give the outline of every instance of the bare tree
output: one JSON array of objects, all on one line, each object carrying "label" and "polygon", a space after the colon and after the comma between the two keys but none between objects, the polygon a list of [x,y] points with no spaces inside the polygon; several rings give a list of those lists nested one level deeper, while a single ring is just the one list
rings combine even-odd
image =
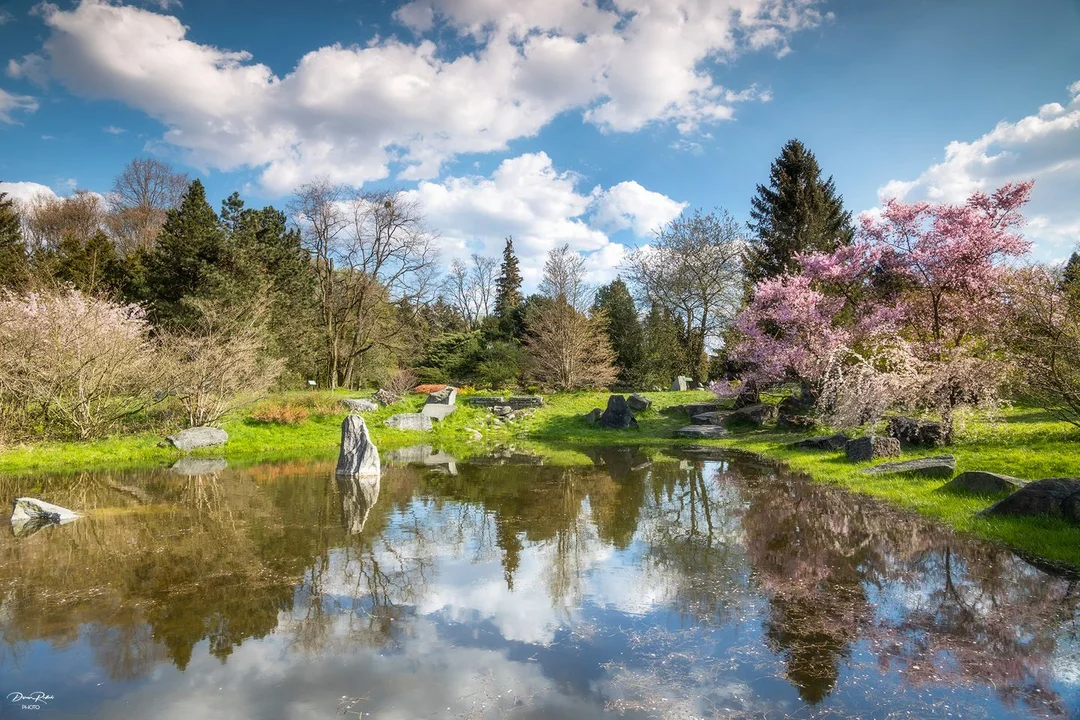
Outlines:
[{"label": "bare tree", "polygon": [[186,174],[177,172],[168,164],[155,158],[136,158],[129,162],[115,179],[110,197],[113,210],[109,217],[109,226],[120,250],[126,253],[138,248],[147,248],[152,245],[165,220],[167,210],[177,205],[189,183],[189,178]]},{"label": "bare tree", "polygon": [[78,191],[70,197],[62,198],[39,195],[23,204],[22,209],[25,233],[31,253],[41,253],[57,249],[65,239],[73,239],[83,243],[105,225],[107,209],[100,195],[86,191]]},{"label": "bare tree", "polygon": [[405,330],[404,320],[431,294],[437,270],[435,236],[427,229],[419,205],[395,191],[352,193],[323,179],[300,187],[291,210],[303,234],[303,244],[315,263],[326,354],[326,379],[329,386],[349,385],[359,377],[365,358],[376,349],[396,350]]},{"label": "bare tree", "polygon": [[571,390],[610,385],[617,378],[617,370],[614,365],[615,356],[606,333],[607,317],[601,311],[589,317],[573,308],[564,297],[553,300],[543,302],[529,309],[526,316],[527,337],[525,342],[529,360],[529,373],[536,381],[559,390]]},{"label": "bare tree", "polygon": [[742,249],[745,243],[740,226],[730,214],[722,210],[707,214],[695,210],[693,214],[683,214],[657,232],[655,242],[636,251],[627,262],[626,271],[642,303],[653,303],[669,311],[681,324],[681,339],[691,374],[700,379],[706,350],[731,323],[738,309],[742,290]]},{"label": "bare tree", "polygon": [[582,312],[590,303],[592,293],[584,278],[584,258],[570,249],[568,244],[564,244],[550,251],[544,267],[544,275],[539,287],[541,293],[553,299],[563,298],[572,307]]},{"label": "bare tree", "polygon": [[443,288],[444,296],[448,296],[447,300],[455,307],[470,329],[477,327],[482,319],[491,313],[495,288],[495,276],[498,266],[498,259],[486,257],[473,253],[468,264],[460,260],[456,260],[452,263]]}]

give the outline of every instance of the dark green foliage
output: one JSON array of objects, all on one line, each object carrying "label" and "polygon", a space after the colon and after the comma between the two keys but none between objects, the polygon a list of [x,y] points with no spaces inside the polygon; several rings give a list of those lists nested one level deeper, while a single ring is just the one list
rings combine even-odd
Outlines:
[{"label": "dark green foliage", "polygon": [[476,331],[444,334],[432,340],[417,370],[421,382],[447,383],[460,378],[468,371],[469,360],[480,350],[480,333]]},{"label": "dark green foliage", "polygon": [[608,317],[607,334],[616,356],[616,364],[618,368],[617,384],[623,388],[639,389],[645,381],[646,372],[644,334],[634,301],[625,283],[618,278],[597,290],[592,312],[605,311]]},{"label": "dark green foliage", "polygon": [[505,337],[520,338],[523,331],[522,314],[516,311],[524,300],[521,293],[522,279],[519,268],[519,262],[514,252],[512,237],[508,237],[504,247],[503,258],[497,283],[497,290],[494,309],[494,314],[500,321],[500,326]]},{"label": "dark green foliage", "polygon": [[112,240],[103,232],[99,230],[84,241],[68,234],[52,252],[53,256],[50,263],[54,277],[85,292],[116,297],[124,293],[130,285],[130,276],[124,262],[120,257]]},{"label": "dark green foliage", "polygon": [[752,199],[751,220],[747,225],[753,233],[746,255],[746,280],[752,284],[793,269],[795,255],[802,252],[820,251],[827,252],[852,241],[854,232],[851,221],[851,213],[844,210],[842,196],[837,195],[832,177],[823,181],[816,157],[799,140],[790,140],[783,148],[779,157],[772,163],[769,186],[757,185],[757,195]]},{"label": "dark green foliage", "polygon": [[495,340],[489,343],[481,349],[473,359],[477,360],[473,376],[477,383],[497,389],[515,385],[521,373],[525,355],[520,345],[516,342]]},{"label": "dark green foliage", "polygon": [[667,389],[676,376],[682,374],[684,360],[681,351],[679,322],[668,312],[654,303],[643,324],[645,359],[645,370],[643,383],[647,388],[656,387]]},{"label": "dark green foliage", "polygon": [[21,233],[20,218],[13,200],[4,193],[0,193],[0,289],[15,289],[23,286],[29,280],[29,265],[26,245]]},{"label": "dark green foliage", "polygon": [[1065,266],[1062,275],[1062,285],[1064,288],[1080,292],[1080,252],[1073,252]]}]

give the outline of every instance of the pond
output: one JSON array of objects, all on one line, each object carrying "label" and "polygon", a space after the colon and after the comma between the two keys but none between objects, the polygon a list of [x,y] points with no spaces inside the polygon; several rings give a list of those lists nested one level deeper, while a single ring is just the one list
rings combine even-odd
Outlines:
[{"label": "pond", "polygon": [[191,461],[175,469],[0,479],[3,501],[25,494],[88,513],[86,518],[17,535],[9,528],[0,534],[0,718],[348,718],[401,719],[426,718],[1064,718],[1080,716],[1080,581],[1041,570],[1003,548],[956,535],[929,521],[800,477],[747,455],[674,451],[651,459],[632,449],[588,450],[586,463],[566,468],[514,451],[463,461],[424,447],[387,454],[380,482],[335,479],[333,459],[230,468],[222,461]]}]

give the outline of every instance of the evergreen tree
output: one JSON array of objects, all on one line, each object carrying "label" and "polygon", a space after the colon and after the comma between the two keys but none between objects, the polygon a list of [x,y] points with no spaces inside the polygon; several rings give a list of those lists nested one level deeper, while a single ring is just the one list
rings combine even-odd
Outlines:
[{"label": "evergreen tree", "polygon": [[1066,264],[1063,271],[1062,278],[1062,285],[1064,288],[1080,292],[1080,252],[1073,252]]},{"label": "evergreen tree", "polygon": [[512,237],[508,237],[504,247],[503,258],[497,283],[497,290],[494,308],[494,314],[499,320],[503,334],[507,337],[522,337],[522,315],[519,308],[523,300],[521,291],[522,279],[519,268],[519,262],[514,250]]},{"label": "evergreen tree", "polygon": [[644,346],[645,382],[647,386],[666,389],[675,377],[683,373],[684,362],[680,341],[680,324],[671,313],[654,302],[645,320],[643,326]]},{"label": "evergreen tree", "polygon": [[54,277],[88,293],[115,296],[125,291],[129,284],[129,274],[112,240],[103,231],[99,230],[84,241],[72,234],[65,235],[56,249],[50,265]]},{"label": "evergreen tree", "polygon": [[634,301],[625,283],[621,279],[617,278],[613,281],[597,290],[593,306],[593,312],[604,311],[608,318],[607,334],[615,352],[618,371],[617,383],[621,386],[629,388],[639,388],[645,380],[645,353],[643,332]]},{"label": "evergreen tree", "polygon": [[757,195],[752,199],[751,219],[748,226],[754,234],[746,253],[746,278],[750,284],[793,270],[794,256],[799,253],[817,251],[827,252],[852,241],[854,232],[850,212],[843,210],[843,197],[837,194],[832,177],[823,181],[816,157],[799,140],[790,140],[783,148],[779,157],[772,163],[769,186],[757,185]]},{"label": "evergreen tree", "polygon": [[25,284],[29,277],[29,266],[27,249],[21,231],[19,214],[13,200],[4,193],[0,193],[0,289],[11,289],[18,288]]}]

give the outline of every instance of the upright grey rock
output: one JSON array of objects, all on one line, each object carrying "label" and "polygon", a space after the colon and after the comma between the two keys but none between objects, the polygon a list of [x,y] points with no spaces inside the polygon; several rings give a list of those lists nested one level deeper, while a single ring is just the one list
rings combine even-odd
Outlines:
[{"label": "upright grey rock", "polygon": [[384,423],[388,427],[401,430],[424,431],[430,431],[433,427],[431,418],[421,413],[400,413],[387,418]]},{"label": "upright grey rock", "polygon": [[636,428],[638,424],[624,396],[620,395],[610,395],[607,407],[598,420],[598,427],[609,429],[624,429],[632,427]]},{"label": "upright grey rock", "polygon": [[1059,518],[1074,524],[1080,525],[1080,478],[1052,478],[1032,482],[985,510],[981,514],[995,516],[1045,516]]},{"label": "upright grey rock", "polygon": [[371,440],[364,419],[358,415],[349,415],[342,421],[341,443],[336,471],[337,476],[376,476],[380,474],[380,463],[378,450]]},{"label": "upright grey rock", "polygon": [[673,391],[687,391],[689,388],[689,383],[691,379],[683,376],[680,376],[675,378],[670,389]]},{"label": "upright grey rock", "polygon": [[11,520],[12,530],[16,536],[23,536],[28,535],[45,526],[52,524],[65,524],[83,516],[65,508],[33,498],[24,497],[14,499]]},{"label": "upright grey rock", "polygon": [[175,448],[184,452],[188,452],[195,449],[220,446],[225,444],[228,440],[228,435],[224,430],[212,427],[193,427],[181,431],[173,435],[166,437],[166,441]]}]

